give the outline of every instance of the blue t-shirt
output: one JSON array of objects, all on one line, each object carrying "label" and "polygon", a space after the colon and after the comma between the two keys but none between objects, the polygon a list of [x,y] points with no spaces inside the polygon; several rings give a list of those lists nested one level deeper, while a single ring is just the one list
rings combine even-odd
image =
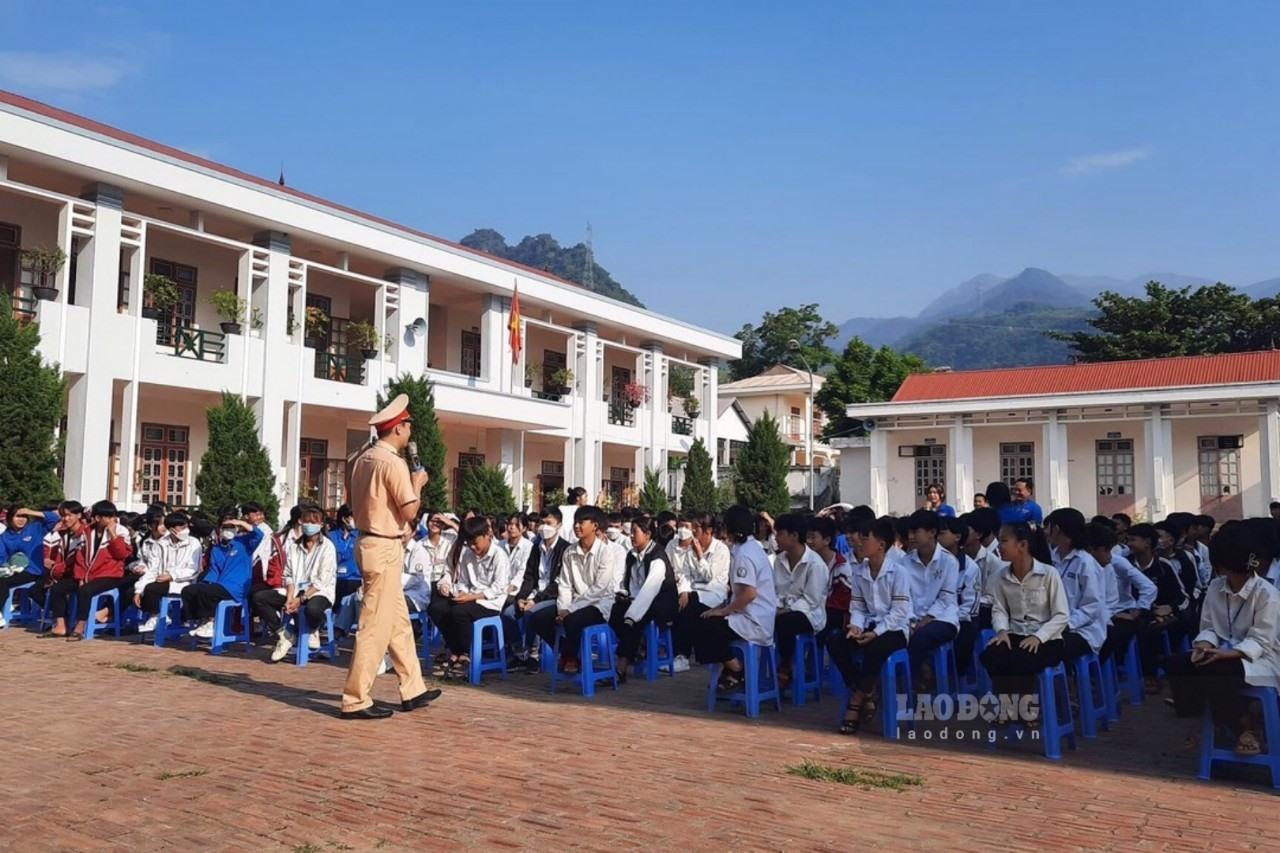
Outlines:
[{"label": "blue t-shirt", "polygon": [[936,512],[939,517],[956,517],[956,510],[950,505],[945,503],[941,503],[936,511]]},{"label": "blue t-shirt", "polygon": [[334,546],[336,554],[337,568],[337,577],[342,578],[360,578],[360,573],[356,562],[354,550],[359,535],[353,531],[334,530],[329,532],[328,537]]},{"label": "blue t-shirt", "polygon": [[1033,499],[1020,503],[1011,503],[999,508],[998,513],[1002,524],[1010,524],[1023,522],[1039,524],[1043,524],[1043,515],[1040,507]]},{"label": "blue t-shirt", "polygon": [[26,555],[29,563],[24,572],[34,575],[43,575],[45,571],[43,544],[44,537],[60,520],[58,513],[53,511],[47,511],[42,518],[30,518],[20,531],[9,526],[0,537],[0,565],[7,564],[12,556],[20,553]]},{"label": "blue t-shirt", "polygon": [[845,534],[839,534],[835,539],[833,545],[834,550],[835,550],[847,559],[852,556],[852,549]]}]

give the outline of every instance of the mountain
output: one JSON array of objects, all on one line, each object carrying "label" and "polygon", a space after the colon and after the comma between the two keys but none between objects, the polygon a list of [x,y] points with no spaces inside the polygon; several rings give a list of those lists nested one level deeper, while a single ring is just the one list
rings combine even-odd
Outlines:
[{"label": "mountain", "polygon": [[1272,278],[1248,286],[1243,289],[1245,293],[1254,299],[1277,296],[1280,292],[1280,278]]},{"label": "mountain", "polygon": [[932,366],[947,366],[957,370],[1066,363],[1071,356],[1068,343],[1051,339],[1042,333],[1049,331],[1079,331],[1087,329],[1091,311],[1077,307],[1052,307],[1029,302],[1015,302],[1001,311],[951,319],[931,324],[901,339],[894,346],[897,350],[916,354]]},{"label": "mountain", "polygon": [[854,317],[840,325],[838,333],[829,344],[836,352],[840,352],[851,338],[856,337],[877,348],[883,345],[890,345],[929,323],[928,319],[920,317],[902,317],[880,318]]},{"label": "mountain", "polygon": [[967,305],[979,300],[994,288],[1006,282],[1007,278],[989,273],[982,273],[946,291],[927,305],[920,312],[918,316],[922,318],[943,317],[954,314],[958,305]]},{"label": "mountain", "polygon": [[1090,297],[1071,287],[1059,277],[1043,269],[1028,267],[1016,276],[1001,283],[983,294],[982,301],[972,303],[972,310],[962,311],[962,315],[985,313],[1007,306],[1023,303],[1062,308],[1088,308]]},{"label": "mountain", "polygon": [[588,258],[591,258],[592,282],[590,289],[599,294],[643,308],[643,304],[593,259],[586,245],[582,243],[569,247],[563,247],[549,234],[526,236],[516,246],[509,246],[503,236],[494,229],[485,228],[476,230],[459,241],[466,247],[547,272],[587,287]]}]

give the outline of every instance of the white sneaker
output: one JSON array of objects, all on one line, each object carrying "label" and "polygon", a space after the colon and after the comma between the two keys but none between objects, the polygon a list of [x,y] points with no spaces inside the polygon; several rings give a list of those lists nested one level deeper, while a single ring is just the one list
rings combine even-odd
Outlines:
[{"label": "white sneaker", "polygon": [[321,644],[319,632],[317,629],[309,633],[308,638],[308,648],[312,651],[316,651],[320,649]]},{"label": "white sneaker", "polygon": [[139,633],[145,633],[152,632],[156,629],[158,622],[158,616],[154,615],[144,621],[138,628]]},{"label": "white sneaker", "polygon": [[676,674],[690,671],[690,663],[687,657],[682,655],[679,655],[674,658],[673,665],[673,670]]},{"label": "white sneaker", "polygon": [[390,659],[388,655],[384,655],[384,656],[376,674],[381,675],[387,673],[392,668]]},{"label": "white sneaker", "polygon": [[278,662],[284,659],[288,655],[294,644],[291,634],[286,630],[281,630],[278,634],[278,638],[277,643],[271,654],[271,661]]},{"label": "white sneaker", "polygon": [[0,630],[8,627],[7,622],[1,614],[0,617]]},{"label": "white sneaker", "polygon": [[201,639],[212,639],[214,634],[214,625],[213,620],[209,620],[189,632],[189,635]]}]

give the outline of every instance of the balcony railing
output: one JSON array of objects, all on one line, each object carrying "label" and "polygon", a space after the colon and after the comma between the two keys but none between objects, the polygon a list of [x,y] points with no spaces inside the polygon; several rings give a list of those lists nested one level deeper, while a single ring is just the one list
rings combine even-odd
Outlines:
[{"label": "balcony railing", "polygon": [[635,410],[625,402],[620,403],[610,403],[608,411],[608,422],[612,425],[629,426],[635,426]]},{"label": "balcony railing", "polygon": [[359,355],[354,356],[322,352],[317,352],[315,364],[315,374],[317,378],[352,384],[365,384],[365,360]]},{"label": "balcony railing", "polygon": [[680,435],[689,436],[693,435],[693,420],[688,417],[677,416],[672,415],[671,428],[672,433]]},{"label": "balcony railing", "polygon": [[179,327],[174,331],[173,342],[173,356],[220,363],[224,362],[226,351],[226,335],[214,331]]},{"label": "balcony railing", "polygon": [[34,297],[29,297],[14,295],[9,297],[11,304],[14,317],[21,322],[30,322],[35,320],[36,313],[37,301]]},{"label": "balcony railing", "polygon": [[562,402],[565,393],[550,391],[542,391],[530,389],[533,398],[546,401],[558,402]]}]

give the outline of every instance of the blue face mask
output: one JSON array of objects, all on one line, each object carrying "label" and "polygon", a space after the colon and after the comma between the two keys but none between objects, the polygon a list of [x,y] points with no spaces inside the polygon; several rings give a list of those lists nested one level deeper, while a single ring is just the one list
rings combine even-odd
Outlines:
[{"label": "blue face mask", "polygon": [[308,537],[314,536],[320,532],[322,528],[322,525],[318,523],[304,523],[302,526],[303,533]]}]

